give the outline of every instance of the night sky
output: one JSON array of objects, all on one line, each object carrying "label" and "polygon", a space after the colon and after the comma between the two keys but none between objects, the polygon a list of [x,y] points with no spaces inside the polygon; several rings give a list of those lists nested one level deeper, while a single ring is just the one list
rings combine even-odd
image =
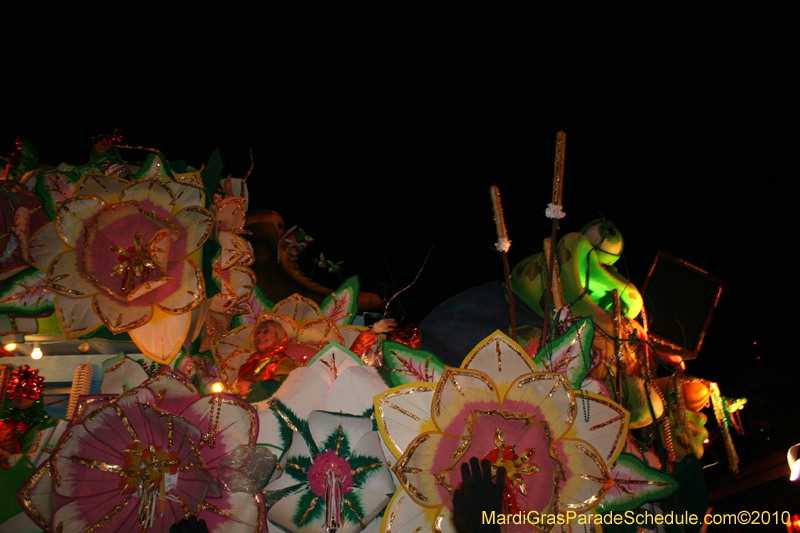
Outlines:
[{"label": "night sky", "polygon": [[410,3],[289,3],[240,13],[199,3],[159,10],[132,3],[124,10],[105,3],[56,13],[29,6],[6,12],[0,141],[10,148],[16,134],[35,142],[42,164],[87,162],[93,133],[118,129],[127,144],[159,148],[168,158],[199,167],[218,148],[229,173],[245,175],[252,147],[256,166],[250,181],[251,207],[275,209],[315,238],[308,254],[345,262],[339,276],[329,276],[309,262],[309,273],[330,286],[358,273],[363,289],[390,295],[413,279],[433,244],[433,250],[417,284],[400,298],[404,318],[418,322],[441,301],[471,286],[502,278],[502,262],[495,251],[489,186],[500,186],[511,245],[511,266],[539,250],[551,227],[543,212],[550,200],[556,132],[567,131],[563,235],[602,215],[616,223],[627,241],[618,268],[640,287],[659,248],[689,262],[726,282],[698,361],[690,362],[688,372],[720,382],[725,395],[747,388],[746,376],[764,376],[748,422],[753,428],[741,441],[745,449],[773,450],[765,435],[799,441],[796,410],[789,431],[785,419],[768,418],[775,402],[798,402],[793,388],[798,356],[795,258],[798,133],[796,15],[780,5],[673,5],[658,11],[650,4],[587,10],[584,5],[546,10],[519,2],[462,3],[433,7]]}]

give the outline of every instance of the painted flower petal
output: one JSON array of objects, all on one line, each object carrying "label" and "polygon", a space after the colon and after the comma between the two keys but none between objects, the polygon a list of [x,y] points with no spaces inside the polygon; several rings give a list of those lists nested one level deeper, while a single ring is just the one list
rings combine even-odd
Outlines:
[{"label": "painted flower petal", "polygon": [[220,231],[226,231],[239,232],[243,229],[245,222],[246,209],[244,205],[246,200],[242,197],[227,197],[216,202],[216,218],[218,222],[218,227]]},{"label": "painted flower petal", "polygon": [[28,516],[40,527],[44,530],[50,531],[50,520],[53,514],[54,509],[53,488],[53,481],[51,477],[51,470],[49,462],[40,466],[17,493],[17,498]]},{"label": "painted flower petal", "polygon": [[297,338],[299,342],[308,343],[320,346],[324,346],[330,343],[336,343],[343,346],[345,341],[339,332],[336,323],[330,319],[313,319],[304,322],[299,328]]},{"label": "painted flower petal", "polygon": [[577,414],[577,407],[573,393],[567,380],[566,374],[538,373],[521,377],[513,383],[503,401],[503,409],[511,412],[535,414],[538,420],[544,420],[549,426],[554,440],[561,439],[574,422]]},{"label": "painted flower petal", "polygon": [[63,242],[59,237],[54,223],[49,223],[42,227],[31,239],[29,246],[29,250],[33,265],[40,270],[46,271],[53,259],[61,253],[73,249]]},{"label": "painted flower petal", "polygon": [[218,239],[220,244],[220,259],[219,268],[225,270],[230,268],[235,265],[246,266],[253,264],[254,260],[254,253],[251,245],[247,240],[228,231],[220,231]]},{"label": "painted flower petal", "polygon": [[492,410],[500,408],[500,402],[495,384],[485,374],[475,371],[446,367],[445,371],[437,385],[432,404],[433,419],[438,429],[453,436],[460,436],[466,420],[472,410]]},{"label": "painted flower petal", "polygon": [[358,304],[357,300],[360,286],[358,276],[353,276],[345,281],[336,291],[325,297],[320,306],[321,311],[325,317],[334,320],[338,326],[350,325],[358,311]]},{"label": "painted flower petal", "polygon": [[212,300],[212,311],[220,313],[226,313],[243,298],[247,298],[255,286],[256,282],[255,275],[251,269],[241,266],[234,266],[221,272],[219,276],[220,280],[221,292],[214,296]]},{"label": "painted flower petal", "polygon": [[596,508],[599,513],[616,512],[621,512],[638,507],[647,502],[665,499],[679,489],[678,484],[672,477],[665,473],[647,466],[635,457],[626,453],[621,453],[609,476],[613,479],[614,485],[600,504]]},{"label": "painted flower petal", "polygon": [[92,295],[98,292],[97,288],[83,277],[80,272],[81,257],[79,251],[67,251],[60,254],[54,258],[47,269],[47,283],[50,289],[59,294],[73,298],[81,298]]},{"label": "painted flower petal", "polygon": [[266,512],[263,495],[259,493],[255,495],[243,492],[230,492],[224,491],[222,498],[208,499],[201,506],[202,510],[197,516],[198,520],[204,520],[210,533],[257,533],[266,532]]},{"label": "painted flower petal", "polygon": [[173,192],[165,185],[156,179],[140,179],[129,183],[125,186],[120,196],[120,202],[136,201],[142,210],[156,215],[165,219],[169,219],[172,215],[176,202]]},{"label": "painted flower petal", "polygon": [[322,409],[327,402],[330,389],[330,385],[322,374],[305,367],[301,367],[292,371],[273,396],[263,404],[259,405],[260,431],[258,437],[258,444],[265,444],[283,451],[291,444],[294,433],[302,430],[304,422],[312,411]]},{"label": "painted flower petal", "polygon": [[461,367],[465,369],[476,370],[482,372],[488,376],[498,388],[498,396],[502,398],[512,381],[522,375],[536,371],[536,367],[531,359],[520,346],[507,336],[500,332],[496,331],[477,345],[464,360]]},{"label": "painted flower petal", "polygon": [[94,311],[112,333],[116,334],[141,327],[150,321],[154,315],[153,307],[148,298],[144,298],[133,302],[122,302],[103,292],[97,292],[92,299],[92,304]]},{"label": "painted flower petal", "polygon": [[606,464],[612,464],[625,446],[630,413],[613,401],[600,395],[582,391],[576,391],[575,395],[578,411],[572,429],[569,434],[572,438],[576,438],[590,442]]},{"label": "painted flower petal", "polygon": [[235,396],[227,394],[215,394],[201,397],[180,414],[198,426],[204,434],[202,438],[205,445],[199,450],[204,462],[215,477],[218,462],[240,445],[255,446],[258,433],[258,420],[255,410],[246,402]]},{"label": "painted flower petal", "polygon": [[174,280],[170,284],[157,287],[152,294],[152,299],[161,310],[170,314],[184,314],[194,308],[205,300],[205,284],[201,268],[193,260],[185,259],[170,264],[167,271],[168,277]]},{"label": "painted flower petal", "polygon": [[56,231],[62,241],[78,250],[84,247],[85,225],[96,215],[103,210],[106,204],[97,197],[81,195],[67,200],[62,203],[57,211],[54,223]]},{"label": "painted flower petal", "polygon": [[199,172],[194,172],[185,174],[177,174],[174,178],[163,183],[172,191],[176,201],[175,212],[190,206],[203,206],[205,202],[205,196],[202,185],[202,179]]},{"label": "painted flower petal", "polygon": [[176,213],[169,221],[179,229],[179,235],[173,244],[173,248],[172,256],[176,258],[185,258],[203,245],[213,230],[214,218],[210,212],[201,207],[188,207]]},{"label": "painted flower petal", "polygon": [[585,512],[596,506],[614,484],[609,475],[605,464],[595,449],[587,442],[575,439],[563,439],[555,444],[558,453],[558,457],[564,468],[565,480],[561,482],[559,496],[559,510],[566,511]]},{"label": "painted flower petal", "polygon": [[103,322],[95,312],[91,303],[93,299],[87,298],[78,299],[65,297],[61,295],[56,295],[54,305],[60,328],[66,339],[70,339],[77,338],[89,333],[102,326]]},{"label": "painted flower petal", "polygon": [[79,195],[90,195],[95,196],[106,203],[117,203],[124,187],[131,182],[120,177],[107,175],[102,175],[94,173],[83,175],[78,185]]},{"label": "painted flower petal", "polygon": [[144,355],[163,364],[169,364],[179,351],[187,335],[190,324],[190,314],[170,315],[155,306],[151,319],[142,325],[129,331],[131,338]]},{"label": "painted flower petal", "polygon": [[[438,509],[433,509],[421,506],[417,503],[400,487],[391,499],[383,516],[380,531],[395,533],[417,533],[432,530],[431,524],[433,523]],[[443,527],[441,531],[448,531],[450,530]]]},{"label": "painted flower petal", "polygon": [[341,374],[334,382],[327,397],[327,402],[321,405],[321,410],[364,416],[366,412],[374,409],[373,398],[387,389],[386,384],[379,375],[376,368],[369,366],[358,366],[350,368]]},{"label": "painted flower petal", "polygon": [[317,372],[326,377],[326,381],[331,384],[347,369],[356,366],[365,366],[364,362],[349,350],[336,343],[330,343],[308,362],[307,367],[312,369]]},{"label": "painted flower petal", "polygon": [[389,445],[389,449],[396,458],[400,457],[414,439],[420,434],[434,429],[430,415],[432,402],[435,390],[435,384],[419,383],[410,383],[392,389],[376,396],[374,400],[377,423],[385,442]]},{"label": "painted flower petal", "polygon": [[127,531],[138,525],[138,501],[131,495],[119,501],[117,497],[119,489],[116,495],[109,494],[104,498],[93,496],[91,503],[78,500],[71,501],[60,507],[55,512],[52,519],[53,531],[61,531],[65,533],[86,531],[101,522],[105,527],[94,530],[100,532]]},{"label": "painted flower petal", "polygon": [[[140,387],[145,387],[150,390],[157,399],[156,404],[160,409],[183,416],[184,410],[200,399],[200,394],[196,386],[183,374],[173,370],[167,366],[162,366],[156,373],[141,382]],[[186,417],[192,422],[200,422],[200,420]]]},{"label": "painted flower petal", "polygon": [[292,319],[295,323],[300,324],[308,320],[324,318],[323,314],[315,302],[298,294],[294,294],[276,304],[272,309],[272,313],[277,313],[285,315]]},{"label": "painted flower petal", "polygon": [[587,376],[589,371],[594,365],[594,359],[592,353],[592,343],[594,336],[594,326],[591,319],[584,319],[577,322],[562,335],[552,341],[545,344],[538,352],[534,360],[537,366],[545,372],[566,372],[573,389],[578,389]]},{"label": "painted flower petal", "polygon": [[100,389],[103,394],[113,394],[118,395],[140,385],[149,378],[141,364],[126,356],[123,352],[116,356],[105,360],[102,365],[104,370]]},{"label": "painted flower petal", "polygon": [[435,473],[444,471],[450,466],[452,458],[461,441],[460,439],[443,433],[435,432],[428,432],[420,435],[412,442],[393,468],[402,486],[420,506],[438,508],[451,498],[450,493],[438,482]]},{"label": "painted flower petal", "polygon": [[434,383],[438,382],[444,370],[444,365],[439,358],[430,352],[414,349],[404,344],[390,341],[385,341],[383,345],[384,358],[391,371],[390,377],[393,384],[397,386],[408,383],[425,382]]}]

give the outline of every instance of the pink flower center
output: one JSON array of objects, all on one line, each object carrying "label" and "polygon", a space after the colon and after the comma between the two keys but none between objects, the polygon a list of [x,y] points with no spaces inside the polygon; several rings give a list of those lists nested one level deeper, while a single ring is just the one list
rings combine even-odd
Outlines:
[{"label": "pink flower center", "polygon": [[160,446],[152,446],[148,448],[143,448],[141,443],[137,442],[124,450],[125,455],[123,466],[120,472],[120,488],[123,494],[133,494],[141,487],[145,493],[161,488],[165,474],[176,475],[180,462],[177,452],[164,451]]},{"label": "pink flower center", "polygon": [[505,445],[505,438],[502,430],[497,428],[495,434],[495,447],[483,457],[492,463],[492,471],[494,475],[499,467],[504,467],[506,471],[505,487],[503,497],[504,511],[511,514],[517,514],[520,510],[516,502],[515,492],[527,496],[528,489],[525,477],[533,475],[540,470],[540,466],[532,462],[536,451],[531,448],[524,450],[521,455],[517,454],[514,446]]},{"label": "pink flower center", "polygon": [[111,248],[114,253],[118,255],[119,264],[112,271],[113,276],[123,275],[122,291],[126,294],[130,293],[136,285],[136,278],[140,278],[142,282],[147,281],[150,275],[150,271],[156,268],[156,264],[152,257],[150,252],[143,242],[141,233],[137,231],[134,237],[134,246],[124,249],[115,245]]},{"label": "pink flower center", "polygon": [[307,475],[309,480],[310,487],[313,493],[324,498],[326,497],[326,483],[330,472],[341,483],[342,491],[342,495],[353,491],[353,479],[351,466],[347,460],[335,453],[335,451],[328,449],[315,457]]}]

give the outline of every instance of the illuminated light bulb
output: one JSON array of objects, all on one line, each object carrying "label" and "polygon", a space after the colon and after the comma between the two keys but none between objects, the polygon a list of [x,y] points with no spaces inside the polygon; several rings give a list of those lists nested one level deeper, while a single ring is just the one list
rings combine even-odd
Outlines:
[{"label": "illuminated light bulb", "polygon": [[703,442],[706,444],[707,444],[711,441],[709,439],[705,439]]},{"label": "illuminated light bulb", "polygon": [[31,353],[31,357],[35,360],[41,359],[43,355],[42,351],[37,345],[32,351]]},{"label": "illuminated light bulb", "polygon": [[212,392],[216,393],[220,393],[224,391],[224,386],[219,382],[215,382],[211,387]]},{"label": "illuminated light bulb", "polygon": [[83,341],[78,347],[79,351],[83,353],[87,353],[90,348],[90,344],[86,341]]},{"label": "illuminated light bulb", "polygon": [[15,343],[9,343],[4,346],[4,348],[5,350],[10,352],[15,350],[17,346]]}]

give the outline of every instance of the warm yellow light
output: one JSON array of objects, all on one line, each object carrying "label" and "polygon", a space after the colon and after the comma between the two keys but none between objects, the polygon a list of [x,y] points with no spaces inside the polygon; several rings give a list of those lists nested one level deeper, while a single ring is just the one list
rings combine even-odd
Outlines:
[{"label": "warm yellow light", "polygon": [[212,392],[216,393],[220,393],[223,392],[224,388],[221,382],[215,382],[211,387]]},{"label": "warm yellow light", "polygon": [[39,347],[35,347],[32,351],[31,353],[31,357],[36,360],[40,359],[44,355]]},{"label": "warm yellow light", "polygon": [[9,343],[4,346],[4,348],[5,350],[10,352],[15,350],[17,346],[15,343]]},{"label": "warm yellow light", "polygon": [[704,442],[706,444],[708,444],[710,442],[709,439],[705,439]]}]

